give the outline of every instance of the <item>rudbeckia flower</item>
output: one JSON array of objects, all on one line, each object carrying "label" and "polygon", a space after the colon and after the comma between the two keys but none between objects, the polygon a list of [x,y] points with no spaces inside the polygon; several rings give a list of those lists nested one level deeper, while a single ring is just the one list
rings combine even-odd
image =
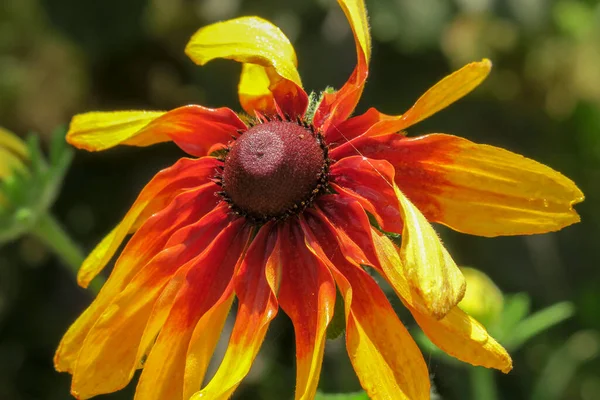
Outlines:
[{"label": "rudbeckia flower", "polygon": [[[533,234],[558,230],[579,220],[572,206],[584,197],[572,181],[548,167],[505,150],[445,134],[408,138],[401,132],[466,95],[488,75],[492,64],[487,60],[471,63],[431,87],[404,115],[390,116],[373,109],[352,118],[367,77],[371,46],[365,6],[360,0],[338,0],[351,26],[356,43],[358,64],[344,86],[311,105],[300,81],[294,49],[282,32],[268,21],[255,17],[236,18],[204,27],[193,35],[185,51],[200,66],[219,57],[243,63],[238,95],[247,118],[227,108],[212,109],[193,104],[165,112],[131,111],[86,113],[73,117],[67,140],[76,147],[98,152],[118,145],[146,146],[171,140],[191,156],[158,173],[143,190],[121,222],[97,245],[82,266],[77,280],[86,287],[113,256],[128,234],[132,235],[97,298],[65,334],[55,357],[56,369],[72,373],[72,394],[82,399],[124,388],[138,369],[143,367],[135,399],[228,399],[251,368],[272,319],[281,308],[293,322],[296,344],[296,399],[313,399],[320,375],[327,328],[332,319],[337,290],[344,297],[347,352],[362,385],[371,398],[429,399],[430,387],[427,366],[420,351],[372,276],[365,269],[366,265],[387,280],[433,343],[449,354],[468,363],[509,371],[512,365],[509,355],[478,322],[457,307],[465,292],[465,279],[429,223],[437,222],[464,233],[485,236]],[[202,387],[206,369],[235,296],[239,305],[228,347],[217,373]],[[402,235],[400,245],[389,239],[388,232]]]}]

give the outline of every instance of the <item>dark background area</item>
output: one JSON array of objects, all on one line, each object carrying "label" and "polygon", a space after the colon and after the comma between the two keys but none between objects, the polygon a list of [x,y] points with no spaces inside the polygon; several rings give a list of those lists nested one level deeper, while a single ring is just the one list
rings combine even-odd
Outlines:
[{"label": "dark background area", "polygon": [[[549,165],[573,179],[586,194],[586,201],[577,207],[583,222],[556,233],[528,237],[480,238],[438,228],[456,263],[484,270],[505,293],[528,292],[534,311],[566,299],[575,305],[574,317],[529,341],[521,350],[513,354],[515,369],[508,375],[496,374],[501,399],[529,399],[546,365],[566,344],[576,364],[571,374],[563,371],[569,382],[556,399],[600,399],[600,252],[600,2],[589,0],[367,0],[374,41],[370,77],[357,113],[373,106],[389,114],[401,114],[432,84],[465,63],[487,57],[494,62],[493,72],[482,86],[466,98],[408,131],[411,136],[429,132],[447,132],[514,151]],[[59,125],[66,125],[73,114],[92,110],[167,109],[190,103],[239,109],[236,91],[240,66],[230,61],[216,61],[200,69],[184,56],[183,47],[197,28],[215,21],[243,15],[259,15],[279,25],[295,45],[304,86],[308,91],[341,86],[354,68],[356,58],[352,35],[343,14],[333,0],[290,1],[262,0],[5,0],[0,3],[0,125],[22,135],[35,131],[45,138]],[[69,272],[36,240],[26,237],[0,247],[0,400],[69,399],[69,375],[55,373],[51,358],[63,332],[92,299],[91,294],[77,287]],[[148,179],[182,155],[174,145],[162,144],[148,148],[119,148],[95,154],[78,151],[53,212],[87,252],[118,222]],[[233,398],[245,399],[291,399],[294,385],[293,329],[282,312],[272,326],[254,368]],[[346,354],[343,339],[327,343],[320,388],[331,393],[360,389]],[[468,399],[467,367],[447,364],[425,353],[442,399]],[[127,390],[100,398],[132,399],[133,384]],[[409,322],[410,331],[419,329]]]}]

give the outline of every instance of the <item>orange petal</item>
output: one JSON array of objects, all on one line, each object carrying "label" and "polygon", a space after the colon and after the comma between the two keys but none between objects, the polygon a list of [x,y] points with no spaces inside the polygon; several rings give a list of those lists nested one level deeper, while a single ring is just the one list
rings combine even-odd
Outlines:
[{"label": "orange petal", "polygon": [[220,301],[202,316],[193,331],[188,348],[185,365],[183,391],[183,399],[190,399],[200,388],[212,357],[219,340],[233,301],[236,296],[233,291],[229,298]]},{"label": "orange petal", "polygon": [[368,159],[364,157],[356,156],[342,159],[331,166],[330,171],[330,179],[337,193],[343,192],[358,200],[365,210],[372,214],[381,228],[388,232],[402,233],[403,228],[402,217],[400,211],[400,206],[391,182],[394,180],[394,167],[384,161]]},{"label": "orange petal", "polygon": [[302,88],[300,77],[296,68],[297,62],[296,55],[293,47],[281,30],[266,20],[256,17],[242,17],[213,24],[202,28],[193,35],[186,48],[186,54],[197,64],[202,65],[217,58],[231,59],[246,64],[243,68],[239,89],[240,101],[245,110],[252,115],[257,111],[269,114],[276,113],[275,102],[282,111],[294,116],[303,114],[308,102],[308,98]]},{"label": "orange petal", "polygon": [[333,231],[327,224],[310,214],[303,226],[309,247],[322,261],[328,264],[344,297],[346,305],[346,319],[347,323],[346,338],[348,353],[363,387],[371,399],[430,399],[430,383],[426,364],[418,347],[392,308],[383,292],[371,277],[357,264],[353,265],[344,259],[337,242],[341,242],[338,232]]},{"label": "orange petal", "polygon": [[277,229],[271,224],[262,227],[250,247],[238,274],[235,279],[235,291],[239,301],[239,305],[236,320],[225,356],[218,370],[206,387],[191,399],[210,399],[229,398],[234,391],[249,371],[263,341],[271,320],[275,317],[278,308],[276,295],[277,285],[279,281],[281,272],[281,258],[279,244],[277,238]]},{"label": "orange petal", "polygon": [[[470,363],[499,369],[507,373],[512,367],[512,361],[506,352],[487,332],[479,323],[456,307],[452,308],[443,319],[437,319],[418,311],[418,305],[412,295],[409,283],[403,275],[398,273],[390,273],[385,276],[398,295],[409,309],[423,330],[436,345],[449,354],[463,361]],[[391,241],[377,230],[372,230],[372,236],[382,265],[389,264],[393,266],[401,263],[397,250]]]},{"label": "orange petal", "polygon": [[[136,274],[158,253],[163,250],[168,239],[174,232],[185,226],[195,223],[215,206],[209,201],[214,201],[214,189],[206,186],[216,186],[211,183],[194,190],[182,193],[174,199],[168,207],[151,217],[140,229],[129,242],[116,264],[109,278],[94,301],[69,329],[62,339],[55,357],[56,370],[72,372],[76,360],[85,338],[92,327],[119,293],[125,288]],[[219,225],[217,220],[210,218],[211,223]]]},{"label": "orange petal", "polygon": [[227,108],[211,109],[196,105],[189,105],[166,112],[132,111],[104,112],[91,112],[77,115],[72,119],[67,136],[67,141],[76,147],[91,151],[101,151],[121,144],[136,146],[148,146],[153,144],[172,140],[185,151],[192,155],[200,157],[207,155],[209,149],[217,143],[227,143],[238,130],[246,130],[246,126],[233,111]]},{"label": "orange petal", "polygon": [[278,299],[280,306],[290,318],[294,326],[296,341],[297,377],[295,399],[300,400],[314,399],[321,369],[326,335],[326,329],[332,318],[335,302],[336,289],[333,279],[327,268],[309,251],[304,242],[304,236],[296,219],[289,219],[280,229],[279,236],[281,240],[282,268],[282,274]]},{"label": "orange petal", "polygon": [[[436,233],[420,211],[411,203],[397,187],[394,182],[393,167],[387,161],[381,160],[376,161],[362,157],[350,157],[348,162],[357,161],[365,161],[359,164],[360,168],[372,171],[371,177],[373,186],[386,185],[395,195],[395,201],[390,200],[389,207],[398,207],[403,222],[402,237],[402,246],[400,250],[401,263],[397,265],[386,264],[382,265],[385,274],[400,273],[404,275],[410,284],[411,295],[415,298],[420,310],[437,318],[441,318],[463,298],[465,289],[465,281],[460,271],[440,241]],[[351,181],[347,185],[354,185]]]},{"label": "orange petal", "polygon": [[114,254],[126,236],[151,215],[161,210],[182,191],[208,183],[218,165],[218,161],[213,158],[203,158],[198,160],[186,159],[181,159],[174,165],[160,172],[147,184],[123,219],[96,247],[88,256],[80,268],[77,279],[81,286],[86,287],[103,268]]},{"label": "orange petal", "polygon": [[[142,335],[147,328],[148,320],[155,304],[167,284],[173,279],[171,286],[178,287],[183,277],[173,277],[180,267],[185,271],[190,268],[185,264],[201,253],[227,225],[229,218],[225,212],[226,208],[222,207],[191,226],[185,228],[176,234],[186,242],[168,247],[155,257],[144,268],[139,271],[123,291],[115,296],[110,304],[99,317],[85,337],[73,371],[72,392],[78,396],[85,398],[99,394],[113,392],[125,386],[130,380],[136,367],[150,345],[142,343]],[[159,301],[169,309],[172,301]],[[230,227],[229,231],[236,231],[237,227]],[[154,331],[153,340],[159,331]]]},{"label": "orange petal", "polygon": [[478,86],[487,76],[491,69],[491,62],[485,59],[479,62],[474,62],[469,64],[449,75],[436,84],[420,97],[414,105],[403,115],[392,116],[381,113],[374,109],[370,109],[363,115],[353,118],[356,121],[348,121],[346,125],[342,123],[338,132],[333,132],[328,142],[337,142],[342,140],[346,142],[354,137],[364,134],[368,136],[378,136],[383,134],[399,132],[425,119],[443,109],[466,95]]},{"label": "orange petal", "polygon": [[340,90],[331,94],[324,94],[323,98],[316,111],[313,122],[315,126],[325,133],[326,141],[329,133],[335,131],[335,127],[348,118],[354,110],[362,94],[363,88],[368,75],[368,65],[370,60],[371,50],[371,39],[369,31],[368,20],[365,4],[363,0],[338,0],[339,5],[341,6],[351,26],[355,39],[357,55],[357,66],[348,80]]},{"label": "orange petal", "polygon": [[[572,206],[584,200],[584,195],[570,179],[542,164],[514,153],[492,146],[477,144],[455,136],[440,134],[433,134],[411,139],[392,134],[369,138],[358,138],[353,144],[364,156],[387,160],[394,165],[396,172],[396,183],[406,195],[424,214],[428,220],[442,223],[458,231],[482,236],[515,235],[542,233],[559,230],[580,220]],[[344,151],[340,147],[332,152],[332,157],[339,159],[347,155],[354,154],[355,150],[349,148]]]},{"label": "orange petal", "polygon": [[228,303],[233,291],[232,279],[238,264],[242,259],[250,234],[243,219],[238,219],[222,232],[209,247],[185,267],[188,271],[179,290],[165,322],[148,356],[136,390],[136,400],[165,399],[183,399],[185,369],[188,349],[195,327],[204,315],[220,303]]}]

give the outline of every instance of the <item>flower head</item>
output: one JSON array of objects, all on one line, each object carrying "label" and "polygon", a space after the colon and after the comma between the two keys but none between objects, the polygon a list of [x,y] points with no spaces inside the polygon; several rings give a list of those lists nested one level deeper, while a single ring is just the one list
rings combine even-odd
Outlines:
[{"label": "flower head", "polygon": [[[457,307],[465,292],[465,279],[429,223],[438,222],[462,232],[485,236],[528,234],[557,230],[580,220],[571,206],[584,198],[572,181],[546,166],[511,152],[442,133],[410,138],[400,133],[467,94],[487,76],[492,64],[487,60],[469,64],[432,87],[402,116],[390,116],[373,109],[351,118],[368,76],[370,40],[365,7],[361,0],[338,0],[354,32],[358,61],[353,73],[340,90],[324,94],[314,109],[301,83],[294,48],[278,28],[259,17],[238,18],[201,28],[191,39],[185,51],[200,66],[219,57],[243,63],[239,89],[241,106],[251,117],[243,119],[228,108],[211,109],[192,104],[167,112],[96,112],[74,116],[68,135],[69,143],[94,152],[122,144],[144,146],[171,140],[191,156],[158,173],[146,186],[122,221],[94,250],[81,267],[78,280],[84,287],[102,270],[128,234],[133,233],[98,297],[65,334],[55,357],[56,369],[73,374],[72,392],[82,399],[124,388],[138,368],[143,367],[136,393],[137,399],[227,399],[248,372],[271,322],[280,307],[293,321],[296,340],[297,400],[315,397],[328,325],[332,319],[337,288],[345,301],[346,341],[349,356],[362,385],[372,398],[429,399],[429,376],[422,354],[375,281],[362,267],[370,266],[389,282],[429,338],[444,351],[468,363],[509,371],[513,365],[509,356],[480,324]],[[234,297],[238,299],[237,315],[226,354],[214,377],[201,388],[208,364]],[[388,238],[388,233],[402,234],[400,246]]]}]

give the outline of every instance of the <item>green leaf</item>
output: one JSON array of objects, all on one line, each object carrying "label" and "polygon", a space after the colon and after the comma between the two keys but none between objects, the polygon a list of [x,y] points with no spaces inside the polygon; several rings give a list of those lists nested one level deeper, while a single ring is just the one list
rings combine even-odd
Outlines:
[{"label": "green leaf", "polygon": [[560,302],[535,313],[518,323],[511,333],[504,342],[505,346],[512,351],[516,350],[524,344],[527,340],[571,317],[575,311],[573,304],[569,302]]},{"label": "green leaf", "polygon": [[346,393],[330,394],[326,394],[321,392],[317,392],[315,400],[369,400],[368,395],[363,391],[359,391],[361,392]]},{"label": "green leaf", "polygon": [[511,335],[513,330],[517,324],[529,314],[530,310],[530,299],[528,295],[524,293],[516,293],[518,294],[505,295],[504,306],[501,316],[496,324],[489,328],[490,330],[497,339],[503,342],[504,337]]},{"label": "green leaf", "polygon": [[345,310],[343,297],[341,293],[337,287],[336,290],[336,300],[334,308],[334,313],[333,318],[327,328],[326,337],[331,340],[337,339],[339,337],[345,332],[346,321],[345,318]]}]

